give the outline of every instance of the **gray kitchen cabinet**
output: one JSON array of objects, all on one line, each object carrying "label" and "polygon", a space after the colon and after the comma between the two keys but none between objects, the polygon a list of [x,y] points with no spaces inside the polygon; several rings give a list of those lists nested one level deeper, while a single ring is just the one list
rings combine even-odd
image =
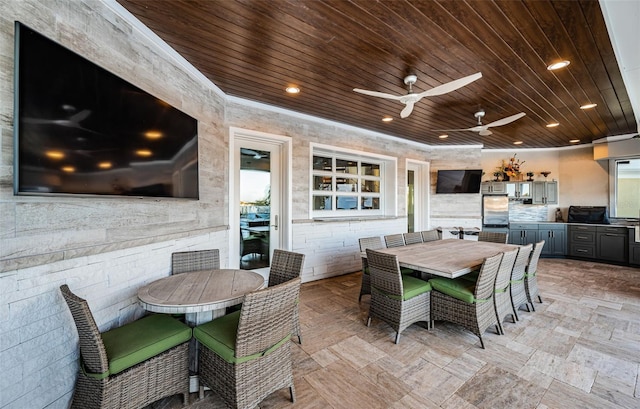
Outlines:
[{"label": "gray kitchen cabinet", "polygon": [[520,224],[516,223],[512,223],[509,227],[509,244],[524,245],[532,243],[536,243],[538,240],[538,224],[532,224],[524,223]]},{"label": "gray kitchen cabinet", "polygon": [[585,258],[595,258],[596,254],[596,226],[569,224],[567,229],[568,235],[568,255],[571,256]]},{"label": "gray kitchen cabinet", "polygon": [[629,253],[629,264],[636,265],[640,265],[640,242],[635,242],[635,230],[629,227],[628,231]]},{"label": "gray kitchen cabinet", "polygon": [[505,182],[506,192],[509,198],[532,198],[532,182]]},{"label": "gray kitchen cabinet", "polygon": [[542,251],[541,255],[551,257],[560,256],[564,256],[567,254],[566,245],[566,225],[563,223],[542,223],[538,225],[538,234],[537,241],[545,240],[545,244]]},{"label": "gray kitchen cabinet", "polygon": [[628,244],[628,229],[625,227],[619,227],[597,226],[596,231],[596,244],[597,258],[602,260],[620,263],[628,263],[628,253],[629,249]]},{"label": "gray kitchen cabinet", "polygon": [[504,182],[495,182],[491,181],[489,182],[483,182],[481,185],[481,193],[484,194],[502,194],[506,193],[506,189],[505,184]]},{"label": "gray kitchen cabinet", "polygon": [[549,182],[532,182],[532,204],[558,204],[558,185],[557,181],[551,181]]}]

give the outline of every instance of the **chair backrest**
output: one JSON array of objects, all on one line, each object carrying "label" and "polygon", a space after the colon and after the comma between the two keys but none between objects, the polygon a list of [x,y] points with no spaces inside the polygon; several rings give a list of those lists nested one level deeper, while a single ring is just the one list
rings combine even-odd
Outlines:
[{"label": "chair backrest", "polygon": [[391,235],[385,235],[384,237],[386,245],[387,248],[403,246],[405,245],[404,238],[403,234],[393,234]]},{"label": "chair backrest", "polygon": [[403,234],[404,238],[405,244],[409,245],[410,244],[422,243],[423,241],[422,236],[420,232],[409,232]]},{"label": "chair backrest", "polygon": [[545,240],[542,240],[534,244],[533,250],[526,269],[526,274],[535,274],[537,270],[537,266],[540,256],[540,255],[545,243]]},{"label": "chair backrest", "polygon": [[79,337],[79,341],[81,361],[87,372],[101,374],[108,371],[108,358],[106,352],[98,327],[90,310],[87,301],[71,292],[68,286],[65,284],[60,286],[60,290],[66,302],[74,320]]},{"label": "chair backrest", "polygon": [[364,252],[368,249],[375,249],[373,250],[385,248],[385,244],[380,236],[361,238],[359,240],[360,252]]},{"label": "chair backrest", "polygon": [[508,235],[509,234],[501,232],[497,232],[479,231],[478,241],[488,242],[492,242],[505,244],[507,243]]},{"label": "chair backrest", "polygon": [[380,290],[388,295],[397,296],[402,298],[403,294],[402,277],[398,260],[396,255],[385,254],[371,249],[367,249],[367,260],[369,267],[372,292],[375,289]]},{"label": "chair backrest", "polygon": [[475,289],[474,297],[479,300],[485,300],[489,299],[493,296],[494,290],[495,279],[504,253],[499,253],[485,259],[480,270]]},{"label": "chair backrest", "polygon": [[519,247],[517,256],[514,265],[512,272],[511,279],[515,281],[523,279],[527,265],[528,265],[531,253],[533,248],[533,244],[528,244],[523,246]]},{"label": "chair backrest", "polygon": [[502,291],[508,288],[510,283],[511,276],[515,262],[518,252],[518,248],[503,253],[503,256],[497,273],[494,287],[496,291]]},{"label": "chair backrest", "polygon": [[297,301],[299,297],[301,278],[295,278],[284,283],[250,293],[245,296],[240,313],[236,341],[236,357],[241,358],[263,352],[276,344],[292,333],[292,323]]},{"label": "chair backrest", "polygon": [[268,282],[268,286],[271,287],[301,276],[303,268],[305,256],[304,254],[292,252],[280,249],[275,249],[272,257]]},{"label": "chair backrest", "polygon": [[431,229],[433,230],[422,231],[421,233],[423,242],[427,242],[439,240],[441,239],[441,233],[436,229]]},{"label": "chair backrest", "polygon": [[172,253],[172,275],[188,272],[201,270],[218,269],[220,268],[220,262],[219,249],[210,249],[206,250],[190,251]]}]

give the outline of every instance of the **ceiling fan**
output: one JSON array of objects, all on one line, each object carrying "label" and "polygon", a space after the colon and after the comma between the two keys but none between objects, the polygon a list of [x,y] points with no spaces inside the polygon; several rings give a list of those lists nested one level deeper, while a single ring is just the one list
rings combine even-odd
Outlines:
[{"label": "ceiling fan", "polygon": [[408,93],[404,95],[397,95],[354,88],[353,91],[363,94],[398,101],[405,104],[405,108],[401,111],[400,118],[407,118],[411,113],[415,104],[424,97],[441,95],[451,92],[464,86],[482,77],[482,74],[480,72],[440,85],[420,93],[413,93],[412,86],[417,82],[417,76],[412,74],[405,77],[404,82],[408,87]]},{"label": "ceiling fan", "polygon": [[526,115],[526,113],[522,112],[490,123],[485,125],[482,124],[482,119],[485,115],[485,111],[481,109],[473,115],[477,120],[477,124],[475,127],[462,129],[440,129],[434,131],[444,131],[448,132],[459,131],[469,131],[478,132],[480,136],[490,136],[493,132],[487,128],[506,125],[519,119]]},{"label": "ceiling fan", "polygon": [[81,111],[70,116],[66,119],[54,119],[32,118],[24,118],[24,122],[29,124],[40,125],[54,125],[71,128],[74,128],[94,133],[98,133],[90,129],[83,127],[80,123],[90,116],[92,111],[87,109]]}]

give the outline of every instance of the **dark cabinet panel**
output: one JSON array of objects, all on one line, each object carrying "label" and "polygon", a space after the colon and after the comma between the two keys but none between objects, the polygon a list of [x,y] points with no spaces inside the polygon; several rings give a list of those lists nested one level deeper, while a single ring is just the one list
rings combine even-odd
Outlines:
[{"label": "dark cabinet panel", "polygon": [[635,242],[635,229],[628,229],[629,253],[629,263],[635,265],[640,265],[640,242]]},{"label": "dark cabinet panel", "polygon": [[596,226],[572,225],[568,225],[568,255],[578,257],[594,258],[596,255]]},{"label": "dark cabinet panel", "polygon": [[623,263],[628,263],[628,229],[623,227],[601,227],[597,227],[596,240],[597,258],[602,260]]},{"label": "dark cabinet panel", "polygon": [[538,240],[538,224],[511,224],[509,231],[509,244],[524,245],[532,243],[536,243]]},{"label": "dark cabinet panel", "polygon": [[566,234],[564,225],[561,225],[549,227],[541,224],[538,230],[538,241],[545,240],[545,244],[542,251],[541,255],[548,256],[562,256],[566,255]]}]

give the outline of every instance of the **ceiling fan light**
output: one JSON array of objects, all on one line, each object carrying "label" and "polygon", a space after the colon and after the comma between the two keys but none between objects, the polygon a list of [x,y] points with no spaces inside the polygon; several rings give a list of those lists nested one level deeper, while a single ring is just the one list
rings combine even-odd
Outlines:
[{"label": "ceiling fan light", "polygon": [[570,63],[570,61],[566,60],[562,60],[564,61],[558,61],[547,66],[547,69],[551,71],[561,69],[567,67]]},{"label": "ceiling fan light", "polygon": [[288,86],[285,90],[287,93],[292,94],[296,94],[300,93],[300,88],[296,86]]},{"label": "ceiling fan light", "polygon": [[590,103],[580,106],[580,109],[586,110],[584,109],[590,109],[595,107],[598,105],[595,103]]},{"label": "ceiling fan light", "polygon": [[551,128],[556,127],[560,125],[558,122],[553,122],[549,123],[545,125],[547,128]]}]

